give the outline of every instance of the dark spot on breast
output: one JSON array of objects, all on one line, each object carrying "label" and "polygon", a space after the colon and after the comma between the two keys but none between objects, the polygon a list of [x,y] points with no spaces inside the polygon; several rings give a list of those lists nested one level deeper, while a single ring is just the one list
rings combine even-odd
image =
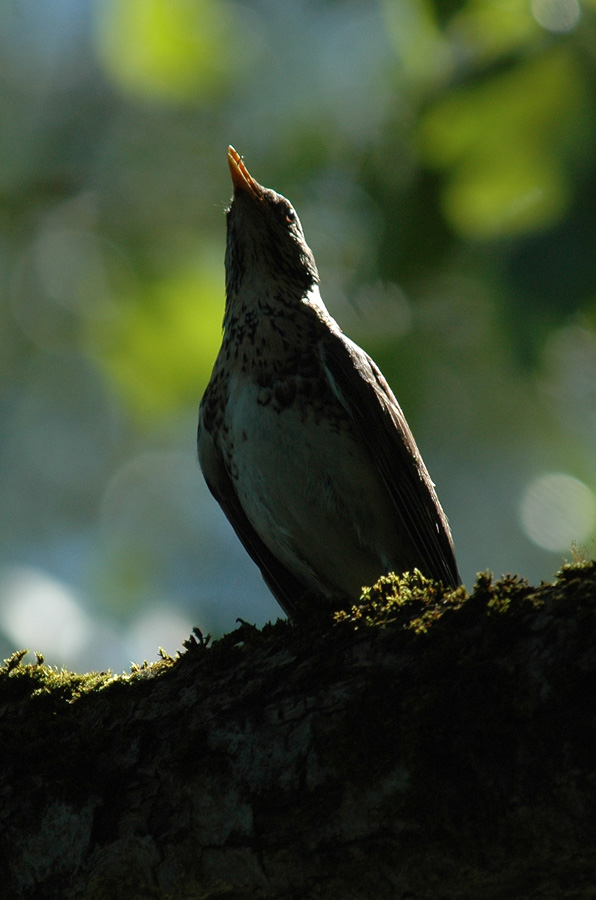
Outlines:
[{"label": "dark spot on breast", "polygon": [[272,392],[269,388],[265,387],[261,387],[258,393],[257,400],[258,404],[262,406],[267,406],[271,402],[272,398]]},{"label": "dark spot on breast", "polygon": [[275,404],[278,409],[284,409],[291,405],[296,396],[296,382],[294,378],[289,380],[275,382],[273,389],[273,393]]}]

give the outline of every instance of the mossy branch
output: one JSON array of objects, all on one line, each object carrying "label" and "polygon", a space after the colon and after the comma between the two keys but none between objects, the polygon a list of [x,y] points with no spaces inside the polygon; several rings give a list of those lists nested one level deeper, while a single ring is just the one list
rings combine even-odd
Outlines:
[{"label": "mossy branch", "polygon": [[120,674],[72,675],[14,655],[0,672],[0,868],[5,895],[15,898],[226,898],[391,898],[594,897],[596,865],[596,562],[564,567],[555,583],[532,587],[520,578],[480,576],[470,596],[463,588],[448,592],[419,575],[382,578],[351,611],[300,626],[282,622],[258,630],[246,624],[213,644],[199,635],[188,642],[185,654]]}]

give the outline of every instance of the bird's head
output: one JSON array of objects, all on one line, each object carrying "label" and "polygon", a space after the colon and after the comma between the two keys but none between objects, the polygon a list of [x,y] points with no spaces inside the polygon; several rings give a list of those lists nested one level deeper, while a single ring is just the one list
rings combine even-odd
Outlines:
[{"label": "bird's head", "polygon": [[318,283],[318,274],[313,254],[306,242],[298,216],[288,200],[274,191],[263,187],[251,176],[237,151],[231,145],[228,149],[228,158],[234,189],[232,201],[227,211],[226,287],[228,301],[241,293],[248,292],[276,296],[283,295],[288,303],[301,297]]}]

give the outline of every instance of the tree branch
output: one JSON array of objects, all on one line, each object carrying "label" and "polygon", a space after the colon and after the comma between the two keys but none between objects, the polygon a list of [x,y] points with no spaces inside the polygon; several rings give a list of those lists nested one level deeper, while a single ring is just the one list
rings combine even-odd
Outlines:
[{"label": "tree branch", "polygon": [[72,675],[14,656],[0,673],[0,865],[4,895],[16,898],[234,898],[310,898],[320,900],[414,897],[435,898],[592,897],[596,865],[596,562],[563,568],[556,583],[533,588],[518,579],[480,577],[470,597],[463,588],[447,593],[418,576],[382,579],[349,614],[298,625],[281,622],[258,630],[246,624],[211,646],[192,638],[184,654],[119,676],[109,674]]}]

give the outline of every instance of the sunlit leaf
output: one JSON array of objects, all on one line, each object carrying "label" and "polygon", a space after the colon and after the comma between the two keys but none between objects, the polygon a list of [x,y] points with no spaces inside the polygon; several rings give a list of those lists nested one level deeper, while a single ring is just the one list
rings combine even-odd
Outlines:
[{"label": "sunlit leaf", "polygon": [[96,5],[97,15],[95,34],[97,53],[107,73],[126,93],[142,98],[178,102],[208,95],[236,70],[242,49],[238,32],[227,5],[209,0],[104,0]]},{"label": "sunlit leaf", "polygon": [[587,114],[587,89],[573,57],[566,49],[559,49],[534,59],[484,83],[449,94],[430,110],[422,122],[420,131],[422,152],[430,166],[445,171],[444,211],[452,226],[461,234],[483,237],[520,233],[547,227],[560,218],[571,198],[572,167],[585,158],[587,150],[594,143],[594,124]]},{"label": "sunlit leaf", "polygon": [[191,264],[175,272],[167,279],[149,284],[140,299],[122,303],[120,314],[111,321],[87,330],[85,341],[132,413],[141,419],[172,414],[184,404],[198,400],[211,370],[221,338],[221,325],[223,314],[223,276],[219,266],[205,258],[200,265]]},{"label": "sunlit leaf", "polygon": [[494,57],[519,49],[540,32],[540,28],[532,14],[529,0],[471,0],[452,21],[450,30],[453,37],[459,45],[465,47],[468,54],[472,53],[484,59]]},{"label": "sunlit leaf", "polygon": [[385,0],[383,5],[389,37],[395,48],[398,59],[407,81],[414,85],[426,86],[442,78],[451,68],[451,52],[448,42],[440,29],[437,21],[433,4],[428,0]]}]

